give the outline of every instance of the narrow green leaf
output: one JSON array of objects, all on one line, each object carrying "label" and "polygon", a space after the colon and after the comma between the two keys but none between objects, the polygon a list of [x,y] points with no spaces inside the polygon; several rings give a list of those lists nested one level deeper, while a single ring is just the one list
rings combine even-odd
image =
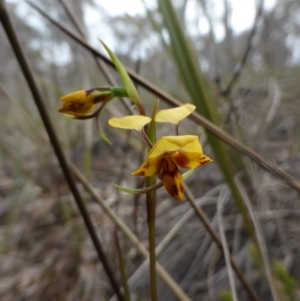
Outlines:
[{"label": "narrow green leaf", "polygon": [[110,100],[107,100],[101,104],[101,106],[98,111],[96,116],[95,117],[96,125],[99,135],[103,141],[110,145],[112,145],[111,141],[108,138],[105,134],[101,126],[100,119],[100,115],[102,111],[106,105]]},{"label": "narrow green leaf", "polygon": [[156,142],[156,127],[155,116],[156,116],[159,104],[159,100],[158,98],[153,109],[153,113],[152,111],[150,126],[147,135],[148,133],[148,137],[152,143],[153,144],[157,143]]},{"label": "narrow green leaf", "polygon": [[[211,89],[204,75],[200,69],[198,59],[190,41],[185,34],[171,1],[169,0],[158,0],[160,10],[164,18],[164,22],[169,34],[172,54],[179,70],[186,89],[188,92],[196,107],[197,112],[205,117],[212,122],[218,125],[220,119],[218,115],[218,110],[213,98]],[[247,213],[243,200],[234,180],[234,169],[231,163],[230,156],[228,150],[222,142],[216,137],[207,131],[206,130],[208,141],[212,148],[216,160],[230,188],[236,204],[243,216],[245,224],[251,236],[255,240],[253,225]]]},{"label": "narrow green leaf", "polygon": [[103,141],[110,145],[112,145],[111,141],[110,141],[103,131],[99,131],[99,133],[98,131],[99,135]]},{"label": "narrow green leaf", "polygon": [[119,74],[127,92],[129,97],[135,104],[139,104],[140,103],[140,99],[137,91],[132,81],[127,72],[119,60],[116,56],[109,48],[104,42],[99,39],[99,40],[106,50],[115,66]]},{"label": "narrow green leaf", "polygon": [[66,117],[67,118],[72,119],[76,119],[76,117],[75,116],[63,113],[62,115]]},{"label": "narrow green leaf", "polygon": [[[112,185],[115,187],[120,191],[135,195],[137,194],[141,194],[146,193],[153,190],[157,189],[163,186],[162,182],[160,182],[156,184],[146,188],[138,189],[130,188],[114,184]],[[195,170],[196,169],[190,169],[182,175],[183,179],[185,179],[189,177]]]},{"label": "narrow green leaf", "polygon": [[120,191],[135,195],[138,194],[143,194],[148,192],[159,188],[163,186],[162,182],[161,182],[146,188],[138,189],[130,188],[122,186],[115,184],[112,185],[117,188]]}]

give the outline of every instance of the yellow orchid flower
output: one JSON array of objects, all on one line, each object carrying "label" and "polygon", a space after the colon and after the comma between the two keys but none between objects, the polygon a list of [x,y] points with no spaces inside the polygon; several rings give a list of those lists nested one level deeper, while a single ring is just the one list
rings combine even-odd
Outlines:
[{"label": "yellow orchid flower", "polygon": [[187,103],[174,108],[161,110],[156,114],[155,119],[156,122],[168,122],[173,124],[178,125],[179,122],[184,119],[194,111],[196,107],[194,105],[190,104]]},{"label": "yellow orchid flower", "polygon": [[95,88],[87,90],[81,90],[70,93],[64,96],[60,99],[63,103],[62,107],[59,110],[59,112],[66,114],[72,115],[76,117],[79,116],[83,116],[93,111],[96,103],[100,103],[113,98],[115,93],[108,88]]},{"label": "yellow orchid flower", "polygon": [[179,167],[191,169],[199,167],[213,160],[203,154],[202,147],[198,141],[198,137],[193,135],[185,135],[183,136],[165,136],[158,140],[149,152],[145,161],[137,170],[132,173],[132,175],[150,176],[158,174],[167,192],[175,199],[179,201],[182,200],[184,192],[184,184]]}]

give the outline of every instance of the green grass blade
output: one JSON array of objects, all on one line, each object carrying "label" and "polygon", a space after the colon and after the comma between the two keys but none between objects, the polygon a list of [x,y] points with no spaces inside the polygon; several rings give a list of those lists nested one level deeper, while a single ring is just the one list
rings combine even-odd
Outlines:
[{"label": "green grass blade", "polygon": [[[190,40],[186,36],[173,6],[170,0],[158,0],[160,10],[164,18],[164,22],[169,34],[172,54],[176,63],[184,84],[192,100],[196,107],[196,111],[212,122],[218,125],[220,121],[216,105],[213,100],[212,93],[208,83],[205,77],[198,66],[198,60]],[[247,228],[251,236],[254,238],[253,226],[249,218],[241,196],[237,187],[234,181],[234,167],[230,162],[229,152],[223,143],[217,138],[207,131],[206,131],[208,141],[212,148],[216,160],[230,188],[237,205],[243,216]]]},{"label": "green grass blade", "polygon": [[[135,195],[138,194],[142,194],[152,190],[157,189],[163,186],[162,182],[160,182],[152,186],[146,188],[138,189],[130,188],[122,186],[115,184],[112,185],[120,191]],[[195,170],[196,169],[190,169],[182,175],[183,179],[185,179],[189,177]]]},{"label": "green grass blade", "polygon": [[104,42],[100,40],[101,43],[109,55],[117,70],[120,76],[126,90],[130,99],[136,104],[140,104],[140,99],[137,91],[134,85],[127,72],[117,57]]}]

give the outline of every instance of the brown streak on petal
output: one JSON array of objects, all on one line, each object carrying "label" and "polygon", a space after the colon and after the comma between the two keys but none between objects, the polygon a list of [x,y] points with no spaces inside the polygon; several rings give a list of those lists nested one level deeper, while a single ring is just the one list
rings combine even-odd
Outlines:
[{"label": "brown streak on petal", "polygon": [[86,96],[88,96],[96,90],[99,88],[90,88],[92,89],[85,90],[86,94]]},{"label": "brown streak on petal", "polygon": [[101,88],[93,88],[85,90],[86,94],[86,96],[88,96],[92,93],[97,90],[101,90]]},{"label": "brown streak on petal", "polygon": [[176,157],[176,163],[182,167],[188,166],[189,160],[183,153],[179,153]]},{"label": "brown streak on petal", "polygon": [[172,187],[172,192],[176,195],[178,195],[178,190],[177,186],[173,184]]},{"label": "brown streak on petal", "polygon": [[184,188],[182,184],[180,182],[180,190],[183,195],[184,192]]},{"label": "brown streak on petal", "polygon": [[203,165],[207,163],[211,161],[209,160],[205,160],[203,161],[199,160],[199,162],[202,166]]},{"label": "brown streak on petal", "polygon": [[83,106],[83,104],[74,102],[69,102],[65,103],[60,109],[59,112],[66,112],[64,111],[76,112],[80,111],[80,110]]},{"label": "brown streak on petal", "polygon": [[88,96],[95,91],[100,91],[98,92],[103,91],[110,91],[111,89],[111,87],[109,86],[105,86],[101,87],[93,88],[85,90],[86,94],[86,96]]}]

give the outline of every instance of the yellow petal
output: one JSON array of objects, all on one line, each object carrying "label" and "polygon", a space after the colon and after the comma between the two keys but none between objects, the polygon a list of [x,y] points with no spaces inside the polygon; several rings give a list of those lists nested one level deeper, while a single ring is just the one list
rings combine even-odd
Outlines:
[{"label": "yellow petal", "polygon": [[193,135],[183,135],[181,136],[164,136],[156,142],[156,143],[149,152],[148,154],[148,158],[154,158],[165,154],[174,152],[178,151],[185,152],[192,152],[197,153],[202,155],[203,154],[201,145],[200,144],[198,140],[198,137]]},{"label": "yellow petal", "polygon": [[162,158],[161,157],[157,157],[155,158],[147,159],[136,171],[132,172],[132,175],[149,176],[151,176],[157,174],[160,169],[161,162]]},{"label": "yellow petal", "polygon": [[94,108],[93,99],[90,95],[89,91],[81,90],[67,94],[59,99],[64,103],[62,106],[59,110],[59,112],[75,116],[83,116],[91,112]]},{"label": "yellow petal", "polygon": [[61,101],[65,103],[85,103],[89,101],[88,95],[89,97],[88,91],[84,90],[80,90],[68,94],[60,98]]},{"label": "yellow petal", "polygon": [[182,200],[184,191],[184,184],[181,173],[180,172],[177,166],[168,158],[167,159],[163,159],[162,164],[162,170],[161,179],[164,186],[167,191],[175,200],[180,201]]},{"label": "yellow petal", "polygon": [[199,166],[201,166],[205,164],[214,161],[208,157],[204,155],[201,155],[203,156],[199,158],[199,164],[200,162]]},{"label": "yellow petal", "polygon": [[196,107],[194,105],[190,104],[187,103],[175,108],[161,110],[156,114],[155,121],[158,122],[167,122],[172,123],[177,125],[178,123],[189,115],[194,111]]},{"label": "yellow petal", "polygon": [[140,130],[147,124],[151,121],[151,118],[146,116],[140,115],[130,115],[132,116],[127,116],[120,118],[114,118],[116,117],[111,118],[108,122],[111,126],[124,129],[130,129],[139,131]]},{"label": "yellow petal", "polygon": [[79,102],[73,102],[67,101],[69,102],[65,102],[59,110],[59,112],[75,116],[83,116],[91,112],[94,108],[94,104],[90,102],[81,103]]},{"label": "yellow petal", "polygon": [[178,151],[180,152],[177,152],[171,157],[172,161],[181,167],[191,169],[189,168],[194,168],[199,167],[203,165],[212,161],[210,158],[200,153],[192,152],[184,152]]}]

